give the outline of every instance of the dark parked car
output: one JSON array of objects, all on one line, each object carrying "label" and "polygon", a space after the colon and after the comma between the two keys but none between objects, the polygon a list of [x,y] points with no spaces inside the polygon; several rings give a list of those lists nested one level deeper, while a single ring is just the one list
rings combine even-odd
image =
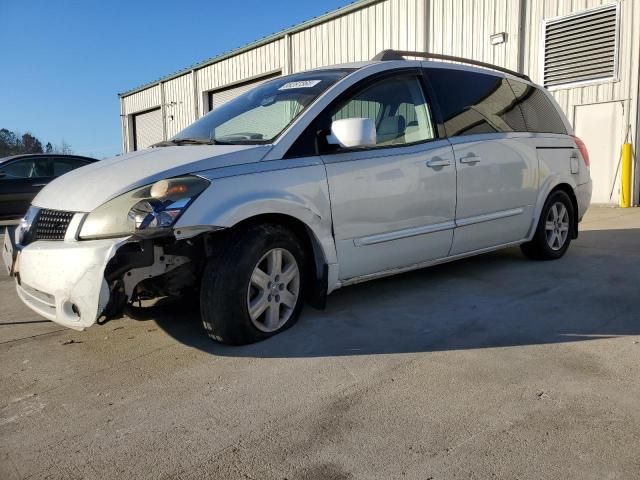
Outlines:
[{"label": "dark parked car", "polygon": [[97,161],[96,159],[73,155],[45,154],[25,154],[0,158],[0,219],[4,220],[18,218],[24,215],[37,193],[47,184],[57,177],[77,168]]}]

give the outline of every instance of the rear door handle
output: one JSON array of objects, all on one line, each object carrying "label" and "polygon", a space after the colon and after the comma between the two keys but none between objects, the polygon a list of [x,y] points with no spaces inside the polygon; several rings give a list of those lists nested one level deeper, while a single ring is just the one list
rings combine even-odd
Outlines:
[{"label": "rear door handle", "polygon": [[47,183],[42,183],[38,184],[32,184],[32,187],[43,187],[47,185]]},{"label": "rear door handle", "polygon": [[473,164],[478,163],[481,161],[481,157],[476,155],[469,155],[465,157],[462,157],[459,159],[460,163],[467,164]]},{"label": "rear door handle", "polygon": [[441,158],[440,157],[436,157],[426,162],[426,165],[431,168],[436,168],[441,167],[448,166],[451,164],[450,160]]}]

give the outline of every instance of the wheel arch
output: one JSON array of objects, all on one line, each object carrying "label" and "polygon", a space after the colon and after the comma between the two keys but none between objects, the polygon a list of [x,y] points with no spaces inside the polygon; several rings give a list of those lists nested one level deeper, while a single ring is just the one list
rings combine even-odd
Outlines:
[{"label": "wheel arch", "polygon": [[567,194],[571,201],[574,213],[574,221],[572,226],[571,237],[572,239],[576,239],[578,236],[578,204],[574,189],[567,183],[560,183],[553,188],[548,194],[547,198],[551,195],[557,191],[562,191]]},{"label": "wheel arch", "polygon": [[[313,307],[324,308],[328,291],[329,275],[329,265],[330,261],[320,240],[312,228],[302,220],[292,215],[281,213],[260,213],[240,220],[230,227],[219,232],[232,238],[234,233],[256,225],[265,224],[274,224],[283,226],[292,231],[299,240],[303,248],[309,254],[310,280],[310,290],[307,300]],[[211,234],[216,236],[216,231]]]},{"label": "wheel arch", "polygon": [[542,189],[539,195],[534,217],[527,239],[531,240],[534,235],[542,213],[543,207],[549,197],[556,191],[562,191],[568,195],[571,201],[574,212],[574,223],[571,234],[571,239],[576,239],[578,236],[578,223],[577,219],[578,213],[578,206],[577,197],[575,193],[576,186],[571,178],[556,177],[553,181],[548,181]]}]

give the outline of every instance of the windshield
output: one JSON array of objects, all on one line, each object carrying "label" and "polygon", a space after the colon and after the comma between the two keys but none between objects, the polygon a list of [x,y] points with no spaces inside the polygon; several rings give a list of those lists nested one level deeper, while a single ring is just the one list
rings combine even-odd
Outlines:
[{"label": "windshield", "polygon": [[277,78],[262,84],[216,108],[173,137],[168,143],[175,144],[215,143],[226,144],[253,144],[268,143],[275,139],[297,116],[328,88],[354,70],[348,69],[335,69],[295,74]]}]

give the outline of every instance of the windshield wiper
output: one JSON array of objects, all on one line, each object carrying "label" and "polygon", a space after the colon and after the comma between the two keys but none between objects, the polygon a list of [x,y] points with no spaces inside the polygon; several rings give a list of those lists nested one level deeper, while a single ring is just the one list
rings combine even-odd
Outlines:
[{"label": "windshield wiper", "polygon": [[228,143],[219,141],[214,139],[209,140],[190,138],[185,138],[181,139],[174,139],[163,141],[157,143],[152,145],[152,147],[180,146],[185,145],[227,145]]}]

